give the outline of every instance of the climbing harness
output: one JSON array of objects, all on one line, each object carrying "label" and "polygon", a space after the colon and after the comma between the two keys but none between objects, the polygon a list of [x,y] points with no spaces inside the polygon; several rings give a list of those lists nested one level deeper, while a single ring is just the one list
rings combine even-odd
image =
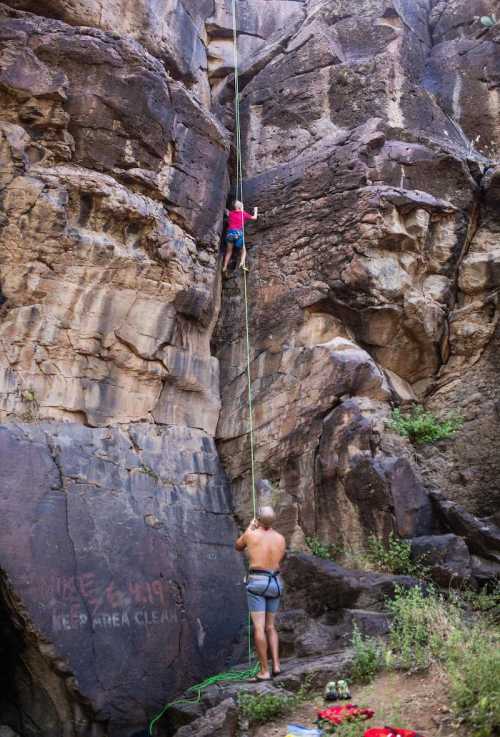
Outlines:
[{"label": "climbing harness", "polygon": [[[155,726],[167,710],[175,706],[199,703],[203,693],[208,687],[218,683],[245,681],[256,676],[259,669],[259,664],[252,665],[252,652],[250,618],[250,613],[248,619],[248,668],[244,670],[235,670],[208,677],[202,682],[187,689],[186,694],[192,694],[192,698],[183,698],[167,703],[159,713],[149,722],[149,735],[153,737]],[[253,404],[251,374],[251,349],[249,325],[249,311],[247,281],[247,272],[242,268],[243,277],[245,316],[246,362],[249,421],[249,428],[253,517],[257,517],[255,459],[253,417]],[[232,0],[234,63],[235,120],[236,154],[236,195],[243,204],[243,174],[241,150],[241,138],[238,61],[237,38],[237,21],[236,0]],[[245,224],[243,219],[242,228],[243,236],[243,244],[241,248],[245,249]],[[269,577],[268,588],[273,578]]]},{"label": "climbing harness", "polygon": [[273,571],[265,569],[250,568],[247,580],[253,575],[268,578],[267,585],[263,592],[252,591],[251,586],[251,582],[247,584],[247,592],[260,596],[266,596],[266,595],[272,582],[276,583],[277,593],[273,596],[269,596],[269,598],[281,598],[282,592],[279,579],[280,571]]}]

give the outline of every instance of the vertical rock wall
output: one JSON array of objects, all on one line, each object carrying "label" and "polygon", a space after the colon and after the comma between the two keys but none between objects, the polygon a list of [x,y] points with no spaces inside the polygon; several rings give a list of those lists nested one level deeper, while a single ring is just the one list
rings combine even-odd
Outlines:
[{"label": "vertical rock wall", "polygon": [[[242,67],[242,108],[247,204],[260,206],[261,218],[247,230],[251,253],[252,362],[258,471],[274,480],[282,524],[297,545],[308,534],[320,534],[348,545],[361,542],[373,531],[385,534],[391,529],[406,536],[431,532],[432,523],[424,486],[441,488],[477,513],[487,513],[498,503],[498,383],[494,366],[498,279],[496,273],[498,220],[495,161],[498,157],[498,27],[487,32],[474,16],[495,11],[495,3],[390,2],[307,2],[303,21],[289,24]],[[248,449],[244,362],[244,339],[237,279],[229,281],[224,293],[225,308],[218,330],[218,352],[222,367],[222,411],[218,432],[222,457],[233,478],[242,518],[248,511]],[[455,410],[466,419],[457,441],[423,452],[419,470],[401,442],[385,431],[391,401],[426,401],[441,414]],[[219,98],[222,103],[228,93],[221,88]]]},{"label": "vertical rock wall", "polygon": [[[165,701],[202,676],[223,668],[240,638],[243,615],[242,565],[230,547],[237,530],[230,509],[234,500],[240,520],[250,513],[248,417],[241,279],[229,277],[221,296],[217,265],[223,209],[229,189],[232,117],[232,26],[229,1],[13,0],[0,5],[0,509],[6,529],[0,539],[0,625],[5,635],[10,690],[3,691],[2,718],[24,733],[131,737]],[[498,2],[487,0],[242,0],[238,1],[246,202],[260,207],[261,219],[249,228],[252,367],[258,473],[273,480],[281,527],[296,548],[312,533],[343,544],[362,544],[368,534],[427,535],[436,525],[425,488],[438,488],[479,514],[493,511],[498,501],[497,293],[498,289],[498,27],[487,31],[474,18],[498,10]],[[418,466],[411,448],[385,429],[391,404],[416,398],[443,412],[456,408],[467,420],[457,441],[421,452]]]},{"label": "vertical rock wall", "polygon": [[219,306],[217,260],[222,214],[228,188],[229,133],[210,112],[204,22],[213,4],[22,2],[0,4],[0,288],[0,506],[3,523],[0,551],[9,684],[0,715],[24,735],[130,735],[145,728],[148,718],[188,685],[224,667],[241,638],[244,623],[243,566],[231,547],[237,531],[231,512],[229,490],[213,441],[220,405],[218,360],[211,354],[210,341]]}]

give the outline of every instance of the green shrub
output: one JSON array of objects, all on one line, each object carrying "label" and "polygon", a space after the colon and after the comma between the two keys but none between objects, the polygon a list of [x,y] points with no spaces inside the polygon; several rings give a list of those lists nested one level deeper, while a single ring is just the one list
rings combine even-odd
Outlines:
[{"label": "green shrub", "polygon": [[424,578],[427,574],[423,560],[416,562],[412,560],[411,551],[411,544],[407,541],[395,537],[393,533],[391,532],[387,541],[382,540],[373,535],[369,537],[367,545],[367,555],[370,562],[377,570],[391,573],[399,575],[409,575]]},{"label": "green shrub", "polygon": [[462,627],[460,631],[456,631],[448,649],[446,663],[450,681],[450,696],[454,713],[471,728],[474,737],[489,737],[500,732],[500,634],[494,630],[489,630],[480,622],[471,627]]},{"label": "green shrub", "polygon": [[361,719],[353,719],[352,721],[348,721],[336,726],[323,721],[320,726],[324,733],[329,734],[333,734],[337,737],[363,737],[367,727],[366,721]]},{"label": "green shrub", "polygon": [[306,537],[305,541],[311,552],[314,556],[324,559],[332,560],[338,556],[339,550],[335,545],[323,543],[318,537]]},{"label": "green shrub", "polygon": [[439,440],[451,438],[463,426],[463,419],[457,416],[451,416],[443,420],[438,419],[434,414],[426,410],[420,406],[416,406],[408,413],[403,413],[399,408],[395,408],[392,412],[391,418],[388,422],[388,426],[393,430],[417,444],[422,444],[435,442]]},{"label": "green shrub", "polygon": [[[412,671],[428,667],[433,663],[439,663],[449,677],[451,703],[455,716],[470,728],[474,737],[492,737],[500,732],[500,632],[482,612],[488,612],[495,592],[471,595],[468,591],[465,596],[454,592],[448,597],[430,588],[425,594],[419,587],[407,590],[398,588],[394,599],[387,603],[393,617],[390,635],[390,643],[395,664],[405,670]],[[471,613],[471,601],[481,613]]]},{"label": "green shrub", "polygon": [[471,607],[473,611],[480,612],[493,621],[500,624],[500,582],[492,585],[486,585],[478,591],[468,590],[463,591],[461,595],[465,602]]},{"label": "green shrub", "polygon": [[291,695],[272,692],[257,693],[241,692],[238,697],[238,703],[241,716],[245,719],[252,725],[265,723],[283,715],[292,710],[297,705],[297,698]]},{"label": "green shrub", "polygon": [[390,644],[394,651],[397,664],[405,670],[414,671],[428,668],[431,664],[444,656],[447,640],[460,621],[461,612],[455,603],[445,602],[442,595],[431,589],[426,594],[419,586],[408,589],[397,587],[394,599],[388,602],[388,607],[393,617],[390,634]]},{"label": "green shrub", "polygon": [[363,636],[356,625],[354,625],[351,643],[354,650],[354,658],[351,671],[352,681],[360,683],[369,683],[382,668],[384,660],[384,648],[382,643],[376,639]]}]

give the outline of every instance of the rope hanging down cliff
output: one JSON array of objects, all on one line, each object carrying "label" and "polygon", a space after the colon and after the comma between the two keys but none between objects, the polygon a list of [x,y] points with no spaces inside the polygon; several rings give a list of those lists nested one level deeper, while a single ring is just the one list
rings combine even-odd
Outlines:
[{"label": "rope hanging down cliff", "polygon": [[[163,708],[151,721],[149,725],[149,734],[153,736],[155,726],[169,708],[187,704],[198,703],[204,690],[214,684],[222,682],[234,682],[243,681],[255,676],[259,668],[258,664],[252,666],[252,652],[250,622],[250,615],[248,615],[248,669],[241,671],[231,671],[209,677],[202,682],[189,688],[186,694],[193,694],[193,698],[181,698],[168,703]],[[251,374],[251,347],[249,325],[249,310],[247,280],[247,272],[243,270],[243,290],[245,317],[246,362],[248,402],[251,476],[251,482],[253,513],[254,519],[257,514],[255,468],[254,430],[253,425],[253,404]],[[237,34],[237,19],[236,0],[232,0],[234,63],[235,123],[236,167],[236,195],[243,204],[243,174],[241,150],[241,136]],[[245,248],[245,227],[243,219],[243,248]]]},{"label": "rope hanging down cliff", "polygon": [[[236,196],[242,204],[244,212],[243,178],[240,111],[239,76],[237,34],[237,21],[236,0],[232,0],[233,39],[234,59],[234,88],[235,122],[236,170]],[[253,403],[251,373],[251,348],[249,326],[249,310],[247,280],[247,272],[243,269],[243,279],[245,318],[246,362],[248,402],[251,473],[251,480],[253,511],[254,519],[257,513],[256,496],[255,461],[254,431],[253,424]],[[245,236],[245,221],[243,217],[242,221],[243,249],[246,249]]]}]

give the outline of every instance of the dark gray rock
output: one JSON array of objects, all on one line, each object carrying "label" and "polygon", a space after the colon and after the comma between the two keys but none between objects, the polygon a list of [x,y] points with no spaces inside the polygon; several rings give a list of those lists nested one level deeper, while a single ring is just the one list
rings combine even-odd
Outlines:
[{"label": "dark gray rock", "polygon": [[408,576],[399,576],[347,570],[330,561],[321,559],[302,553],[288,555],[283,570],[286,585],[285,606],[305,610],[309,616],[316,618],[326,614],[329,623],[336,624],[340,621],[343,609],[372,609],[376,611],[383,611],[385,600],[393,594],[396,586],[412,587],[418,585],[418,580]]},{"label": "dark gray rock", "polygon": [[339,523],[351,508],[357,509],[355,521],[349,527],[350,535],[359,526],[365,539],[372,534],[385,539],[392,531],[402,538],[430,533],[432,513],[428,497],[407,457],[399,457],[393,449],[386,451],[380,447],[378,431],[373,417],[367,417],[359,403],[352,398],[341,402],[324,420],[316,464],[317,496],[317,517],[320,536],[328,540],[333,534],[335,541],[349,546],[352,542]]},{"label": "dark gray rock", "polygon": [[[148,718],[172,697],[205,676],[222,670],[246,622],[242,562],[232,549],[237,530],[232,519],[227,488],[212,440],[205,433],[176,427],[153,430],[150,426],[136,425],[129,431],[109,429],[95,430],[66,423],[45,424],[0,426],[0,485],[3,512],[0,545],[0,568],[5,572],[19,603],[11,602],[13,618],[22,606],[44,653],[50,642],[55,657],[65,662],[67,673],[74,674],[77,691],[92,707],[96,722],[109,721],[108,736],[127,735],[147,724]],[[61,723],[66,720],[65,705],[54,698]],[[76,722],[75,736],[82,730]]]},{"label": "dark gray rock", "polygon": [[347,632],[345,637],[350,636],[354,625],[355,625],[362,634],[367,637],[383,637],[388,634],[390,627],[390,619],[387,613],[381,612],[377,612],[366,610],[345,610],[344,620],[347,626]]},{"label": "dark gray rock", "polygon": [[227,698],[216,706],[208,710],[204,716],[194,721],[192,724],[182,727],[175,732],[176,737],[236,737],[238,730],[238,709],[235,701],[231,698]]},{"label": "dark gray rock", "polygon": [[386,613],[354,609],[346,609],[337,624],[328,624],[329,618],[328,613],[317,619],[313,619],[302,609],[285,610],[278,614],[277,623],[280,639],[280,649],[284,657],[292,656],[296,658],[302,658],[329,653],[337,653],[344,649],[351,641],[354,625],[364,635],[370,637],[383,637],[389,632],[389,618]]},{"label": "dark gray rock", "polygon": [[472,570],[472,574],[479,584],[483,584],[500,581],[500,562],[494,562],[490,560],[486,560],[478,556],[472,555],[471,558]]},{"label": "dark gray rock", "polygon": [[274,683],[290,691],[297,691],[304,683],[306,679],[311,688],[317,690],[323,689],[327,682],[335,678],[343,678],[349,675],[354,655],[353,651],[347,649],[339,653],[327,654],[322,657],[305,658],[289,662],[284,662],[282,668],[282,674],[274,679]]},{"label": "dark gray rock", "polygon": [[494,561],[500,563],[500,528],[491,521],[479,518],[468,512],[457,503],[446,499],[439,492],[431,491],[430,495],[436,511],[445,527],[466,540],[469,550],[478,555]]},{"label": "dark gray rock", "polygon": [[429,568],[433,579],[441,586],[447,586],[451,584],[459,585],[470,581],[472,573],[470,553],[463,539],[453,534],[416,537],[411,540],[411,546],[412,558],[417,562],[421,562],[425,566]]},{"label": "dark gray rock", "polygon": [[[341,649],[340,636],[336,627],[327,625],[316,619],[312,619],[307,616],[306,612],[302,611],[302,615],[300,619],[295,621],[295,626],[290,629],[290,619],[287,612],[284,613],[285,620],[288,626],[285,632],[285,644],[286,642],[286,633],[292,641],[293,655],[299,658],[309,657],[315,655],[322,655],[326,653],[330,653]],[[283,628],[283,620],[280,619],[279,625],[280,641]],[[286,646],[283,651],[286,653]],[[296,609],[292,611],[296,614]]]}]

